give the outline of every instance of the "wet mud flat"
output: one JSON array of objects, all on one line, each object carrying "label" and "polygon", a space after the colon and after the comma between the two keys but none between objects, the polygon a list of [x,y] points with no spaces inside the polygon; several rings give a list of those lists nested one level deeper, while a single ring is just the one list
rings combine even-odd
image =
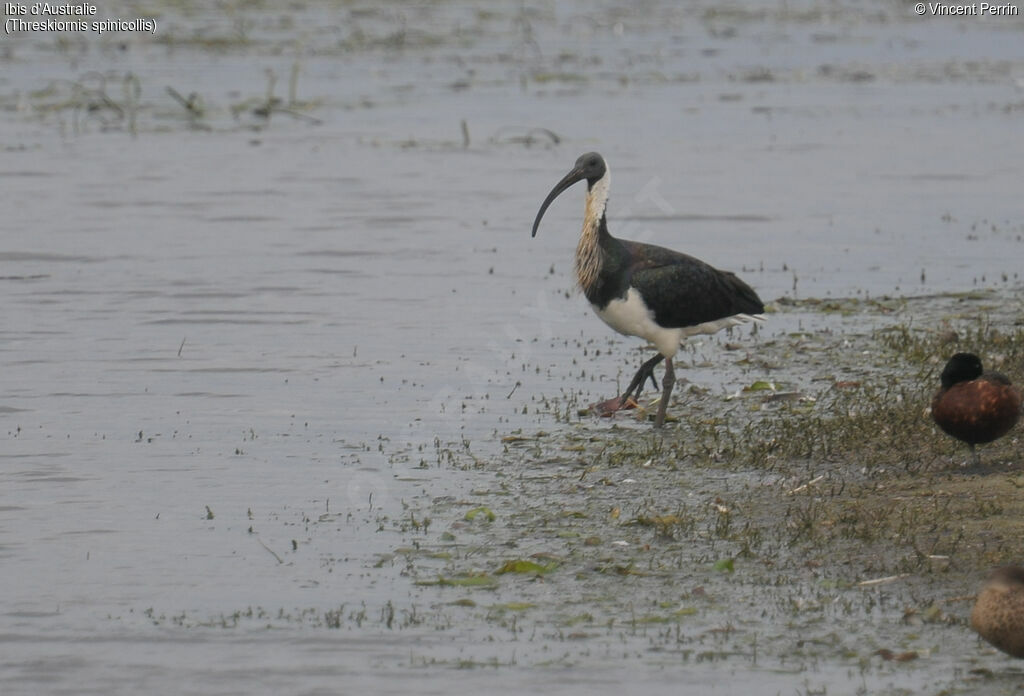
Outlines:
[{"label": "wet mud flat", "polygon": [[[556,431],[507,434],[505,455],[482,461],[456,451],[449,465],[493,473],[492,483],[459,498],[442,497],[412,508],[409,520],[431,520],[413,546],[394,550],[384,563],[404,563],[416,586],[436,587],[434,620],[466,625],[454,616],[465,614],[492,627],[488,638],[506,646],[462,658],[475,665],[589,666],[602,655],[655,668],[685,665],[686,677],[708,685],[769,684],[782,673],[811,693],[906,693],[920,688],[948,693],[1012,693],[1020,673],[1009,659],[978,641],[965,623],[977,585],[989,568],[1020,559],[1022,457],[1019,430],[984,451],[980,467],[966,466],[967,449],[939,432],[926,413],[945,357],[952,348],[977,350],[1020,382],[1024,352],[1024,318],[1017,293],[859,301],[797,302],[779,308],[774,320],[824,312],[878,321],[875,330],[790,335],[754,343],[754,373],[764,376],[737,394],[713,395],[696,391],[673,406],[680,419],[663,434],[621,416],[613,426],[571,413]],[[733,365],[753,358],[732,354]]]}]

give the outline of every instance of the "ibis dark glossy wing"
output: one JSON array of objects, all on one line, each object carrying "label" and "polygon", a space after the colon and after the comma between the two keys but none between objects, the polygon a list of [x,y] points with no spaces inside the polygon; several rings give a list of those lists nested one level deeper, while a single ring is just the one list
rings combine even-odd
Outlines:
[{"label": "ibis dark glossy wing", "polygon": [[761,314],[764,310],[763,303],[752,288],[731,272],[721,271],[694,257],[662,247],[622,240],[623,247],[628,257],[628,283],[639,291],[648,307],[654,312],[657,323],[668,328],[691,326],[740,314]]}]

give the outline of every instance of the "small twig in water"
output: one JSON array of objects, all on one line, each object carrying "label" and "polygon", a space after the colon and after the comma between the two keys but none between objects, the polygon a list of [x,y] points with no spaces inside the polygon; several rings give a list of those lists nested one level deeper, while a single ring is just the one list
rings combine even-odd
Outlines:
[{"label": "small twig in water", "polygon": [[908,573],[863,581],[857,583],[857,587],[867,587],[876,585],[892,583],[910,576]]},{"label": "small twig in water", "polygon": [[201,104],[201,100],[198,94],[194,92],[190,93],[187,99],[184,97],[172,87],[168,86],[166,89],[167,93],[179,103],[188,113],[191,118],[200,118],[203,114],[203,110]]},{"label": "small twig in water", "polygon": [[297,102],[297,85],[300,69],[300,65],[298,61],[295,61],[292,66],[289,79],[288,92],[288,102],[289,106],[294,106]]},{"label": "small twig in water", "polygon": [[266,545],[261,539],[257,538],[257,540],[261,545],[265,549],[277,560],[279,564],[283,564],[284,562],[279,555]]},{"label": "small twig in water", "polygon": [[808,482],[788,491],[787,490],[787,495],[792,495],[805,490],[824,479],[824,475],[820,475],[816,477]]}]

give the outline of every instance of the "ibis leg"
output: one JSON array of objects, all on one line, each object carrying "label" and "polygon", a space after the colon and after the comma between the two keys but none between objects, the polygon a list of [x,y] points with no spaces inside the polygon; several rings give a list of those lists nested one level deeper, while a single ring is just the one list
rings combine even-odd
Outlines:
[{"label": "ibis leg", "polygon": [[667,407],[675,381],[673,365],[671,358],[666,358],[666,363],[665,374],[663,380],[663,392],[656,417],[654,427],[658,428],[662,427],[665,419]]},{"label": "ibis leg", "polygon": [[971,455],[972,465],[976,467],[980,465],[980,457],[976,449],[976,445],[972,443],[968,443]]},{"label": "ibis leg", "polygon": [[649,377],[656,389],[658,385],[653,374],[653,368],[665,358],[662,354],[658,353],[641,366],[620,399],[620,408],[626,404],[631,395],[636,400],[638,400],[644,384]]}]

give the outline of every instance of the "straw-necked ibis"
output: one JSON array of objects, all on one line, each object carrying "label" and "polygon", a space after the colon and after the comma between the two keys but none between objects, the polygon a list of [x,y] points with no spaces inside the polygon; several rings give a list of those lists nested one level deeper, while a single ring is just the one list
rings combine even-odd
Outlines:
[{"label": "straw-necked ibis", "polygon": [[751,321],[763,321],[764,306],[756,293],[733,273],[719,270],[694,257],[655,245],[617,239],[609,233],[605,213],[609,193],[610,177],[608,166],[600,154],[593,152],[580,156],[572,169],[550,192],[537,213],[532,233],[535,237],[541,218],[554,199],[573,184],[585,180],[587,184],[583,225],[575,256],[575,270],[579,285],[596,314],[616,332],[646,339],[656,347],[658,354],[644,362],[624,393],[601,405],[609,412],[623,408],[634,393],[638,398],[648,377],[657,386],[653,373],[654,366],[665,359],[665,373],[662,385],[663,391],[655,421],[655,427],[662,427],[675,379],[672,360],[684,339],[695,334],[712,334],[722,329]]}]

